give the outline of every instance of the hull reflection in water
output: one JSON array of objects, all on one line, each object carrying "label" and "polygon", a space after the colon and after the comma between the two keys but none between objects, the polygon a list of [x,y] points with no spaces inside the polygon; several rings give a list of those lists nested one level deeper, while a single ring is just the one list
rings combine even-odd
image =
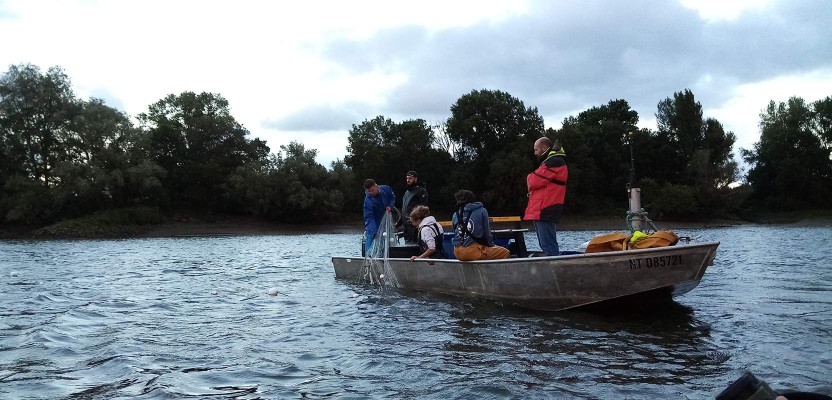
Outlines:
[{"label": "hull reflection in water", "polygon": [[[537,310],[556,311],[627,297],[646,294],[672,296],[687,293],[698,285],[707,267],[713,263],[719,243],[709,243],[680,245],[638,250],[545,257],[463,262],[457,260],[390,258],[386,260],[398,281],[398,287],[477,299],[490,299]],[[336,278],[359,281],[370,275],[365,260],[360,257],[332,257]]]}]

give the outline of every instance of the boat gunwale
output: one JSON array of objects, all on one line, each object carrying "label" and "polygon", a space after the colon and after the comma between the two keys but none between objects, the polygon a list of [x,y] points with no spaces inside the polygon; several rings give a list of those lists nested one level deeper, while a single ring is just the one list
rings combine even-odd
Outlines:
[{"label": "boat gunwale", "polygon": [[[636,255],[673,250],[678,250],[690,248],[709,247],[718,247],[721,243],[717,241],[713,242],[692,243],[686,244],[640,249],[587,253],[572,254],[555,256],[521,257],[510,258],[491,260],[485,260],[463,261],[456,259],[448,259],[418,258],[412,261],[413,262],[440,263],[488,264],[513,263],[526,263],[530,261],[550,261],[565,260],[587,258],[599,258],[630,255]],[[361,256],[332,256],[332,259],[365,259]],[[382,260],[395,261],[406,261],[411,263],[411,258],[382,258]]]}]

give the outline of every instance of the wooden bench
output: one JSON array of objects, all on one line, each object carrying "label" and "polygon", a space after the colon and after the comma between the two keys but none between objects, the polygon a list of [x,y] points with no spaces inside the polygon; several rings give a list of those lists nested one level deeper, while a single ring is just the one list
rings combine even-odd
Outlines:
[{"label": "wooden bench", "polygon": [[[522,220],[520,216],[507,216],[505,217],[490,217],[489,220],[493,223],[514,223],[514,229],[520,229]],[[452,221],[437,221],[446,231],[451,229]]]}]

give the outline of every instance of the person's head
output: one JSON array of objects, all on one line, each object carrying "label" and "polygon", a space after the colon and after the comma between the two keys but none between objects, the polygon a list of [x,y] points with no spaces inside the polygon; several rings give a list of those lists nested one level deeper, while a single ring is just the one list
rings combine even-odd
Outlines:
[{"label": "person's head", "polygon": [[462,205],[470,203],[475,201],[474,193],[469,190],[460,190],[455,193],[455,199],[458,205]]},{"label": "person's head", "polygon": [[367,194],[374,197],[378,195],[379,193],[379,188],[376,182],[372,179],[366,179],[364,183],[364,187]]},{"label": "person's head", "polygon": [[410,220],[414,225],[418,225],[422,220],[430,214],[430,211],[428,207],[423,205],[417,205],[412,211],[409,216]]},{"label": "person's head", "polygon": [[406,178],[406,182],[408,186],[415,185],[418,181],[418,175],[416,171],[407,171]]},{"label": "person's head", "polygon": [[539,158],[544,156],[548,153],[549,149],[555,145],[550,138],[544,136],[536,140],[534,144],[533,151],[535,156]]}]

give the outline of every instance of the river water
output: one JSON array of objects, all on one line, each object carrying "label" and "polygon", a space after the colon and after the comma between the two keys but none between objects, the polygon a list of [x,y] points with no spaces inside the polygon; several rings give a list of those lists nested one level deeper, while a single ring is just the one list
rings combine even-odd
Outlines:
[{"label": "river water", "polygon": [[[636,305],[624,310],[541,313],[485,302],[475,302],[415,292],[399,292],[335,280],[330,256],[359,254],[360,233],[77,241],[0,241],[0,399],[220,398],[229,399],[334,398],[574,398],[583,399],[712,398],[747,369],[775,388],[832,394],[832,228],[745,226],[727,228],[676,231],[681,235],[721,242],[717,258],[695,290],[665,305]],[[573,249],[599,232],[559,232],[562,249]],[[268,294],[270,287],[278,290],[276,297]]]}]

